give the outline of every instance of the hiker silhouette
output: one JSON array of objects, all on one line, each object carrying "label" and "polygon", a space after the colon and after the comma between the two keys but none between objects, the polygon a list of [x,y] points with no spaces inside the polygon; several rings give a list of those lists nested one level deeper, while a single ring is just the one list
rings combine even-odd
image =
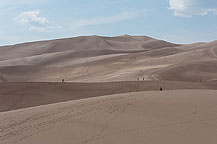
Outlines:
[{"label": "hiker silhouette", "polygon": [[160,87],[160,91],[163,91],[163,89],[164,88]]}]

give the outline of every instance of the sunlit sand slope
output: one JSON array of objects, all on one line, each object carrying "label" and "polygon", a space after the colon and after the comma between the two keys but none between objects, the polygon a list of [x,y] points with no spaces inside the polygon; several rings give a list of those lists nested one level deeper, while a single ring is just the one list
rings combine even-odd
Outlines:
[{"label": "sunlit sand slope", "polygon": [[134,143],[138,144],[151,143],[182,144],[214,144],[217,140],[217,123],[217,91],[207,90],[173,90],[175,91],[152,92],[140,92],[114,95],[67,102],[36,107],[0,113],[0,143],[3,144],[58,144],[62,143],[85,144],[130,144]]}]

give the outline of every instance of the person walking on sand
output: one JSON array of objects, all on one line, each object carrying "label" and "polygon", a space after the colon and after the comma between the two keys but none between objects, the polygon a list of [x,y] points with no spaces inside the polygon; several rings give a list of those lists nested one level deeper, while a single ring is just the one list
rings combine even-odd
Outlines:
[{"label": "person walking on sand", "polygon": [[163,91],[163,89],[164,88],[160,87],[160,91]]},{"label": "person walking on sand", "polygon": [[64,81],[66,80],[62,79],[62,83],[64,83]]}]

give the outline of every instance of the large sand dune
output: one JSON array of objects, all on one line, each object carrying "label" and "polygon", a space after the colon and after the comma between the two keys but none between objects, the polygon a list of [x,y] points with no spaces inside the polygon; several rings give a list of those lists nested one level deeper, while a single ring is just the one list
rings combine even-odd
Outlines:
[{"label": "large sand dune", "polygon": [[[27,43],[9,46],[0,47],[0,144],[114,144],[142,144],[147,143],[184,144],[216,144],[217,140],[217,111],[217,41],[206,43],[198,43],[182,45],[170,43],[165,41],[159,40],[144,36],[134,36],[124,35],[115,37],[87,36],[64,39]],[[158,90],[162,87],[163,91]],[[62,79],[66,80],[62,83]]]},{"label": "large sand dune", "polygon": [[[198,43],[186,45],[180,45],[174,44],[144,36],[136,36],[122,35],[124,36],[110,37],[90,36],[56,40],[29,43],[14,45],[12,46],[0,47],[0,81],[13,82],[58,82],[62,79],[72,82],[95,82],[126,81],[133,81],[139,78],[144,78],[147,80],[159,79],[160,80],[190,81],[194,82],[202,79],[205,81],[211,81],[216,79],[217,69],[216,65],[217,41],[206,43]],[[186,70],[185,73],[177,73],[180,69]],[[206,71],[207,67],[212,67],[212,71]],[[172,72],[177,74],[175,75],[171,75]],[[197,69],[192,69],[192,67],[196,67]],[[204,70],[205,72],[207,76],[204,76]]]},{"label": "large sand dune", "polygon": [[152,92],[140,92],[106,96],[81,100],[73,101],[30,108],[0,113],[0,144],[9,144],[13,143],[20,144],[73,144],[130,144],[134,143],[139,144],[149,143],[184,144],[215,144],[217,140],[217,131],[216,127],[217,117],[217,91],[201,90],[176,90],[174,91]]}]

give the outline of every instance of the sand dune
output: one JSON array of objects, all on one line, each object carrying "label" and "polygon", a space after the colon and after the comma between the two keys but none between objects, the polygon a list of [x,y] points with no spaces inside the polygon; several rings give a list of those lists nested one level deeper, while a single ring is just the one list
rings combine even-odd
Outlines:
[{"label": "sand dune", "polygon": [[[55,40],[20,44],[12,46],[0,47],[0,81],[15,82],[59,82],[63,78],[69,82],[100,82],[123,81],[135,81],[137,78],[149,80],[157,79],[162,80],[189,81],[193,82],[202,79],[205,81],[211,81],[217,79],[217,75],[216,74],[217,68],[215,64],[217,49],[216,45],[217,41],[206,43],[198,43],[186,45],[180,45],[174,44],[144,36],[136,36],[122,35],[124,36],[111,37],[89,36]],[[204,69],[208,67],[212,67],[213,72],[207,71],[206,76],[204,76]],[[181,69],[187,70],[183,73],[176,73]],[[192,65],[198,69],[191,69]],[[177,75],[171,75],[171,73],[175,74]],[[191,75],[195,75],[192,78]]]},{"label": "sand dune", "polygon": [[[64,39],[27,43],[10,46],[0,47],[0,82],[17,82],[29,89],[30,95],[35,98],[36,94],[40,95],[36,102],[30,103],[24,99],[22,103],[17,103],[21,94],[16,92],[8,95],[2,91],[1,102],[6,104],[1,105],[0,111],[4,111],[22,108],[31,106],[35,106],[83,98],[112,94],[129,92],[130,87],[128,82],[131,81],[135,86],[143,85],[140,91],[154,90],[158,89],[162,82],[165,81],[164,87],[168,89],[176,89],[191,88],[200,89],[201,87],[207,89],[216,89],[217,71],[217,41],[206,43],[199,43],[183,45],[174,44],[144,36],[135,36],[124,35],[120,36],[114,37],[87,36]],[[75,82],[79,87],[81,83],[87,83],[92,89],[92,93],[85,93],[75,92],[77,87],[74,89],[72,84],[63,85],[72,91],[67,91],[61,99],[60,94],[65,91],[62,89],[62,83],[58,84],[63,78],[67,82]],[[54,82],[58,86],[53,86],[54,83],[50,84],[33,84],[24,82]],[[113,90],[113,83],[116,87],[119,84],[123,86],[120,90]],[[40,86],[40,94],[30,88]],[[18,84],[13,84],[9,83],[7,87],[19,87]],[[138,79],[147,82],[135,83]],[[96,87],[95,83],[99,83],[103,85]],[[76,97],[71,97],[71,93],[75,93]],[[155,84],[155,88],[148,88]],[[57,89],[56,93],[47,91],[56,91],[53,89]],[[206,83],[212,83],[208,87]],[[55,97],[50,98],[51,94]],[[172,82],[174,86],[171,87]],[[11,99],[7,97],[13,97]],[[31,86],[26,86],[27,84]]]},{"label": "sand dune", "polygon": [[[99,73],[95,76],[90,76],[94,81],[94,77],[110,75],[116,70],[123,65],[127,65],[134,61],[138,54],[140,58],[149,57],[147,56],[142,56],[144,52],[165,48],[174,47],[179,45],[174,44],[163,41],[157,40],[149,37],[137,36],[133,36],[123,35],[125,36],[109,37],[91,36],[71,38],[67,39],[62,39],[50,41],[46,41],[29,43],[14,45],[15,46],[0,47],[1,56],[0,57],[0,69],[1,81],[18,82],[27,82],[25,81],[33,82],[37,81],[41,82],[60,81],[63,77],[69,81],[87,81],[90,77],[86,76],[87,74],[86,69],[90,70],[95,69],[92,71],[88,71],[89,75]],[[118,66],[111,71],[106,69],[104,64],[107,64],[114,59],[116,64],[112,63],[109,65],[114,66]],[[168,52],[175,53],[179,50],[168,50]],[[111,80],[104,78],[103,82],[104,81],[111,81]],[[136,79],[135,77],[127,79],[129,80]],[[26,74],[31,78],[26,79]],[[136,74],[137,70],[132,73]],[[34,71],[32,71],[32,67],[34,67]],[[55,73],[51,73],[51,71],[55,71]],[[22,69],[21,73],[18,72]],[[95,81],[101,81],[96,79]]]},{"label": "sand dune", "polygon": [[217,134],[216,127],[217,115],[216,111],[217,107],[217,91],[201,90],[176,90],[174,91],[152,92],[140,92],[106,96],[81,100],[67,102],[36,107],[12,111],[4,113],[0,113],[0,143],[5,144],[13,143],[20,144],[37,144],[41,143],[52,144],[66,143],[81,144],[95,144],[99,143],[108,144],[118,144],[122,143],[129,144],[135,143],[139,144],[150,143],[184,144],[182,143],[201,144],[207,143],[214,144],[217,140]]},{"label": "sand dune", "polygon": [[[66,144],[70,143],[77,144],[130,144],[135,143],[139,144],[150,143],[181,144],[185,143],[194,144],[214,144],[217,140],[217,133],[216,129],[217,115],[217,41],[206,43],[198,43],[182,45],[170,43],[165,41],[155,39],[145,36],[135,36],[123,35],[114,37],[86,36],[64,39],[27,43],[9,46],[0,47],[0,144],[57,144],[62,143]],[[158,90],[162,87],[163,91]]]},{"label": "sand dune", "polygon": [[82,99],[101,96],[108,95],[126,93],[130,92],[151,91],[158,91],[161,86],[164,90],[191,89],[211,89],[216,90],[217,81],[215,82],[199,83],[170,81],[152,81],[130,82],[124,81],[122,82],[117,82],[95,83],[67,83],[63,84],[61,83],[0,83],[0,112],[13,110],[30,107],[43,105],[61,102],[72,100]]}]

